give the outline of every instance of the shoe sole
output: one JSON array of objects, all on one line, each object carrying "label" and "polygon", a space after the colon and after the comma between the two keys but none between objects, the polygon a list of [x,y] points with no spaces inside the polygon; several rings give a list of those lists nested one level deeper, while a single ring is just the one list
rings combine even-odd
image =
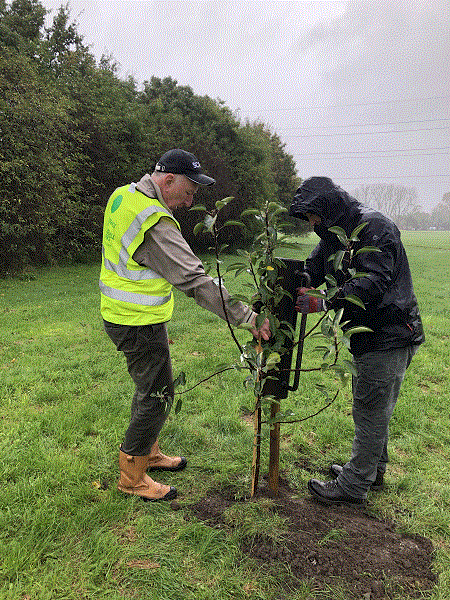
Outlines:
[{"label": "shoe sole", "polygon": [[343,505],[350,506],[356,508],[364,508],[367,502],[365,499],[361,502],[355,502],[343,500],[332,500],[324,497],[319,494],[311,487],[308,481],[308,489],[312,496],[323,504],[329,506],[333,505],[336,506]]},{"label": "shoe sole", "polygon": [[147,472],[156,471],[175,472],[180,471],[186,468],[187,464],[187,461],[183,456],[181,461],[178,466],[172,467],[166,467],[160,466],[148,467],[146,470]]},{"label": "shoe sole", "polygon": [[153,502],[166,501],[171,500],[177,498],[177,489],[172,487],[166,495],[160,498],[153,498],[142,496],[141,495],[118,488],[120,492],[129,496],[134,496],[139,497],[142,501],[147,502]]},{"label": "shoe sole", "polygon": [[145,497],[141,497],[144,502],[151,502],[166,501],[174,499],[177,497],[177,490],[175,489],[171,490],[163,497],[154,499]]}]

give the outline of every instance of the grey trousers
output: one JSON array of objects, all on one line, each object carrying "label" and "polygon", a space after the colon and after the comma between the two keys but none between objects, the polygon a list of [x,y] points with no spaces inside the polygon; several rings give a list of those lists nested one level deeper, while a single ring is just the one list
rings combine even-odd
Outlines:
[{"label": "grey trousers", "polygon": [[359,498],[366,498],[368,490],[375,479],[378,471],[385,473],[388,460],[387,448],[389,432],[389,425],[406,371],[418,346],[407,347],[385,351],[369,352],[353,358],[358,375],[353,377],[352,387],[353,395],[353,416],[355,433],[350,460],[345,464],[341,473],[337,479],[339,486],[349,495]]},{"label": "grey trousers", "polygon": [[133,456],[144,456],[150,453],[151,447],[156,440],[169,413],[173,400],[174,391],[172,369],[167,332],[165,323],[141,326],[131,326],[114,324],[104,321],[105,330],[119,351],[123,352],[127,363],[128,371],[135,385],[135,390],[131,406],[131,419],[125,434],[121,448],[123,452]]}]

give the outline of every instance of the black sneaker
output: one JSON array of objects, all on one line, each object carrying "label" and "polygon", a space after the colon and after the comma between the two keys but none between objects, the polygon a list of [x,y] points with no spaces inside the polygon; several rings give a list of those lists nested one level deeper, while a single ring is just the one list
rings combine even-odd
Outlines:
[{"label": "black sneaker", "polygon": [[344,492],[339,486],[336,480],[332,480],[327,482],[323,482],[316,479],[312,479],[308,481],[308,488],[311,494],[317,499],[323,503],[328,505],[335,504],[337,505],[342,504],[353,506],[364,506],[366,503],[366,499],[353,497]]},{"label": "black sneaker", "polygon": [[[371,491],[381,491],[384,486],[384,473],[377,471],[376,479],[375,480],[370,487]],[[338,477],[342,471],[343,467],[337,464],[333,464],[330,468],[330,472],[334,477]]]}]

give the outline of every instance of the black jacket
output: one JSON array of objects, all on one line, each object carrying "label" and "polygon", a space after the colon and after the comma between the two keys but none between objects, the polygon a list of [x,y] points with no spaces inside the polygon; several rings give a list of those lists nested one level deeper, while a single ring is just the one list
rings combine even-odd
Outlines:
[{"label": "black jacket", "polygon": [[[332,302],[332,308],[337,310],[343,306],[344,310],[342,322],[349,321],[343,326],[344,330],[357,325],[365,325],[374,331],[351,335],[351,352],[356,355],[375,350],[385,350],[419,344],[424,341],[424,333],[406,253],[400,238],[400,232],[394,223],[382,214],[361,204],[326,177],[313,177],[303,182],[298,189],[291,206],[290,213],[294,217],[306,219],[306,213],[318,215],[322,222],[313,228],[321,240],[306,261],[306,271],[310,274],[312,287],[317,287],[324,283],[326,274],[331,274],[343,288],[339,296],[355,295],[364,302],[366,310],[346,300],[337,299]],[[358,235],[359,240],[353,246],[355,252],[360,248],[371,246],[379,248],[381,252],[372,251],[355,256],[352,265],[343,265],[343,271],[334,272],[333,263],[328,258],[344,247],[335,234],[328,231],[331,226],[341,227],[349,237],[356,226],[367,223]],[[345,274],[345,266],[350,266],[367,275],[345,282],[349,276]]]}]

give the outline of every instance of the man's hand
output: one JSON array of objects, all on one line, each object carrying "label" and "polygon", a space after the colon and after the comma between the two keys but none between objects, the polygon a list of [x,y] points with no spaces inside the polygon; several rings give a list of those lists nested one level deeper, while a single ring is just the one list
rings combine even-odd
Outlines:
[{"label": "man's hand", "polygon": [[307,293],[312,291],[324,295],[323,292],[314,288],[302,288],[297,288],[297,293],[298,295],[295,308],[299,312],[303,314],[308,314],[325,310],[325,303],[323,298],[316,297]]},{"label": "man's hand", "polygon": [[256,328],[256,321],[257,315],[255,315],[251,321],[253,328],[251,331],[252,335],[259,340],[259,337],[266,341],[271,337],[271,333],[267,317],[259,329]]}]

